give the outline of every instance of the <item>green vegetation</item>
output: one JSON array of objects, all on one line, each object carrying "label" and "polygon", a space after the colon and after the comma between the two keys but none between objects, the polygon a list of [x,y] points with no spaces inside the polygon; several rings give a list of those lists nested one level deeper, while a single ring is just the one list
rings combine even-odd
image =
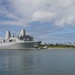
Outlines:
[{"label": "green vegetation", "polygon": [[75,43],[72,43],[74,44],[67,42],[69,43],[63,43],[65,44],[60,43],[52,44],[53,43],[49,44],[51,43],[48,44],[44,43],[46,44],[42,44],[41,43],[40,48],[75,48]]}]

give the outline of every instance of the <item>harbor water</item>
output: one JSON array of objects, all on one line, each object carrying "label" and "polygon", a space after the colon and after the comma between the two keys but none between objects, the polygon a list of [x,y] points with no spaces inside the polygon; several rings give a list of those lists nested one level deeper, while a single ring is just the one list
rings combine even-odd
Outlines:
[{"label": "harbor water", "polygon": [[38,50],[0,50],[0,75],[75,75],[75,49],[40,49]]}]

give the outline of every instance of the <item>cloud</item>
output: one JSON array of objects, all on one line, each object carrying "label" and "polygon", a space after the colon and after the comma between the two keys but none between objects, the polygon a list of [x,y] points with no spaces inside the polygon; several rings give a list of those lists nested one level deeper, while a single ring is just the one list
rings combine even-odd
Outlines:
[{"label": "cloud", "polygon": [[55,24],[57,26],[63,27],[65,25],[69,25],[74,26],[75,22],[74,19],[75,21],[75,16],[74,15],[70,15],[70,16],[62,18],[61,19],[56,21]]},{"label": "cloud", "polygon": [[43,21],[46,22],[51,20],[49,19],[52,19],[54,15],[54,14],[50,12],[45,12],[47,11],[43,12],[45,11],[38,11],[34,13],[32,17],[32,21],[41,21],[39,22]]},{"label": "cloud", "polygon": [[0,3],[1,4],[0,7],[0,14],[5,14],[6,17],[8,17],[12,18],[16,21],[17,20],[21,22],[22,23],[21,25],[25,24],[27,25],[32,22],[38,21],[39,22],[47,22],[51,23],[51,21],[54,25],[62,27],[66,24],[66,25],[70,24],[68,25],[74,25],[75,15],[75,8],[74,10],[75,6],[75,0],[11,0],[13,1],[7,0],[8,1],[4,0],[1,0]]},{"label": "cloud", "polygon": [[68,23],[66,24],[74,24],[75,22],[75,16],[72,15],[68,17],[66,22]]}]

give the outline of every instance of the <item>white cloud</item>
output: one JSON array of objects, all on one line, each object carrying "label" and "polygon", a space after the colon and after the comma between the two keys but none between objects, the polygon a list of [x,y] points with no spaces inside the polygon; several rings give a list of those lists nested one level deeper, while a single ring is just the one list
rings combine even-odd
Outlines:
[{"label": "white cloud", "polygon": [[72,15],[67,18],[67,23],[70,24],[75,23],[75,16]]},{"label": "white cloud", "polygon": [[72,27],[75,23],[75,16],[74,15],[70,15],[70,16],[59,19],[61,20],[56,20],[55,25],[58,26],[63,27],[65,25],[72,25]]},{"label": "white cloud", "polygon": [[46,21],[44,22],[49,21],[53,18],[54,14],[50,12],[45,12],[47,11],[43,12],[45,11],[38,11],[34,13],[32,17],[32,20],[35,21]]},{"label": "white cloud", "polygon": [[55,23],[56,27],[57,26],[63,27],[65,25],[66,19],[64,18],[60,20],[57,20]]},{"label": "white cloud", "polygon": [[[75,0],[10,0],[12,1],[8,0],[7,0],[8,4],[5,6],[1,4],[0,7],[0,14],[5,14],[6,12],[6,16],[7,16],[14,19],[14,20],[19,22],[20,20],[21,25],[25,25],[24,26],[26,25],[24,24],[29,25],[27,24],[33,21],[49,22],[52,22],[57,26],[63,27],[66,23],[67,25],[70,24],[70,25],[73,24],[74,26],[75,14]],[[0,4],[1,3],[6,0],[1,1],[3,0],[1,0]],[[6,8],[7,6],[7,10]]]}]

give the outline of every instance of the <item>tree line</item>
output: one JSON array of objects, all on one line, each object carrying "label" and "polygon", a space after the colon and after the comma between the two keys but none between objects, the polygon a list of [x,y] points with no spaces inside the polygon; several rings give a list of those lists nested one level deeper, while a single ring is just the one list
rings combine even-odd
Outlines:
[{"label": "tree line", "polygon": [[68,43],[65,42],[63,43],[58,43],[52,44],[54,43],[50,43],[46,44],[48,43],[41,44],[40,48],[41,47],[42,48],[46,46],[48,48],[54,47],[65,48],[75,48],[75,43],[66,42]]}]

